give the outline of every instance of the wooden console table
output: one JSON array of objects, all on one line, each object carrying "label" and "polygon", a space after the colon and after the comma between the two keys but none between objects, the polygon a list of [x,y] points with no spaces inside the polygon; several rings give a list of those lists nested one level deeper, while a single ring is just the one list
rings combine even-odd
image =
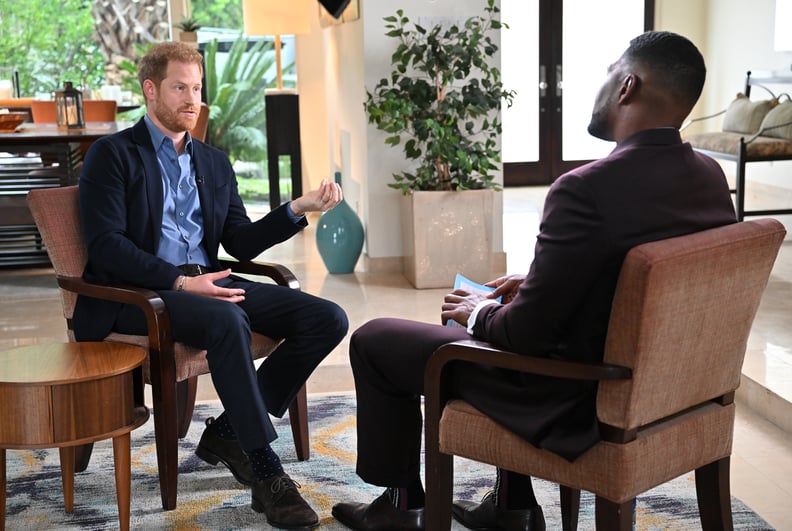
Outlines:
[{"label": "wooden console table", "polygon": [[89,122],[84,129],[59,129],[56,124],[41,124],[23,123],[13,132],[0,132],[0,267],[40,266],[49,264],[48,254],[41,244],[40,236],[27,207],[26,196],[30,189],[64,186],[77,184],[83,152],[90,143],[103,136],[114,133],[130,126],[131,122]]},{"label": "wooden console table", "polygon": [[109,438],[113,439],[116,488],[120,529],[129,530],[131,473],[130,432],[147,421],[149,413],[143,402],[142,364],[147,354],[145,350],[135,346],[105,342],[66,343],[33,345],[0,352],[0,531],[5,528],[6,474],[6,449],[59,448],[65,510],[69,513],[73,511],[75,447]]}]

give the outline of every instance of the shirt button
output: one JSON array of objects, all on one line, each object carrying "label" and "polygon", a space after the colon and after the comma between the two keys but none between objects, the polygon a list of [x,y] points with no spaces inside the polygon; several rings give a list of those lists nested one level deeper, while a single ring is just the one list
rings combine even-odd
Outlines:
[{"label": "shirt button", "polygon": [[179,216],[182,217],[184,217],[184,212],[179,212]]}]

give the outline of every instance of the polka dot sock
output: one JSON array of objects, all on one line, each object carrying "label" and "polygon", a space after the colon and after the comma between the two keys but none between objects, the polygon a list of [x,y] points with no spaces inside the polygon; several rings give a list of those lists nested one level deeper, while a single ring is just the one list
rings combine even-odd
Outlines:
[{"label": "polka dot sock", "polygon": [[228,440],[233,440],[237,438],[234,430],[230,423],[226,414],[222,413],[220,416],[213,420],[208,424],[211,428],[221,439]]},{"label": "polka dot sock", "polygon": [[258,480],[262,480],[267,479],[275,475],[283,473],[281,462],[278,456],[268,444],[266,447],[247,452],[254,474]]}]

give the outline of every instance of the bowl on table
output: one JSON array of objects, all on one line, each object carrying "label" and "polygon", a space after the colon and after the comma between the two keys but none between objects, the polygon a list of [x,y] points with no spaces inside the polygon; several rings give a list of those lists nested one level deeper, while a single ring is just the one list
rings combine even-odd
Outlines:
[{"label": "bowl on table", "polygon": [[7,132],[14,131],[20,124],[24,122],[27,117],[27,113],[23,112],[8,112],[4,113],[0,113],[0,132]]}]

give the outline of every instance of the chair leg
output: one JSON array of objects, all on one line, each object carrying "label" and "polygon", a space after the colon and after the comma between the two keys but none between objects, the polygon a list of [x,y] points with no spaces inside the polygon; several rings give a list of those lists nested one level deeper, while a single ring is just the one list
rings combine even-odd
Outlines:
[{"label": "chair leg", "polygon": [[197,387],[198,377],[192,377],[176,384],[176,395],[178,423],[178,438],[183,439],[188,432],[192,419],[197,391]]},{"label": "chair leg", "polygon": [[86,470],[91,458],[93,446],[93,443],[87,443],[87,444],[76,446],[74,447],[74,454],[75,472],[82,472]]},{"label": "chair leg", "polygon": [[176,397],[176,386],[173,381],[165,382],[152,370],[152,397],[154,418],[155,440],[163,510],[173,510],[176,506],[178,474],[178,419]]},{"label": "chair leg", "polygon": [[741,139],[739,148],[738,159],[736,163],[735,190],[735,197],[737,220],[739,221],[743,221],[745,216],[746,179],[745,174],[746,167],[745,158],[745,144]]},{"label": "chair leg", "polygon": [[299,461],[304,461],[309,459],[310,455],[310,449],[308,425],[307,400],[307,392],[304,384],[297,394],[289,407],[289,416],[295,447],[297,457]]},{"label": "chair leg", "polygon": [[559,484],[562,522],[562,527],[564,531],[576,531],[578,524],[580,501],[580,489],[571,488]]},{"label": "chair leg", "polygon": [[615,503],[600,497],[596,495],[596,507],[595,511],[596,515],[596,529],[606,531],[630,531],[633,527],[633,513],[634,499],[623,503]]},{"label": "chair leg", "polygon": [[725,530],[729,531],[733,529],[733,523],[731,507],[730,484],[730,457],[726,457],[708,465],[698,468],[695,473],[698,504],[702,527],[703,531],[714,530]]},{"label": "chair leg", "polygon": [[440,453],[438,448],[426,451],[426,486],[425,509],[425,528],[432,531],[449,530],[451,526],[452,516],[453,470],[453,456]]}]

